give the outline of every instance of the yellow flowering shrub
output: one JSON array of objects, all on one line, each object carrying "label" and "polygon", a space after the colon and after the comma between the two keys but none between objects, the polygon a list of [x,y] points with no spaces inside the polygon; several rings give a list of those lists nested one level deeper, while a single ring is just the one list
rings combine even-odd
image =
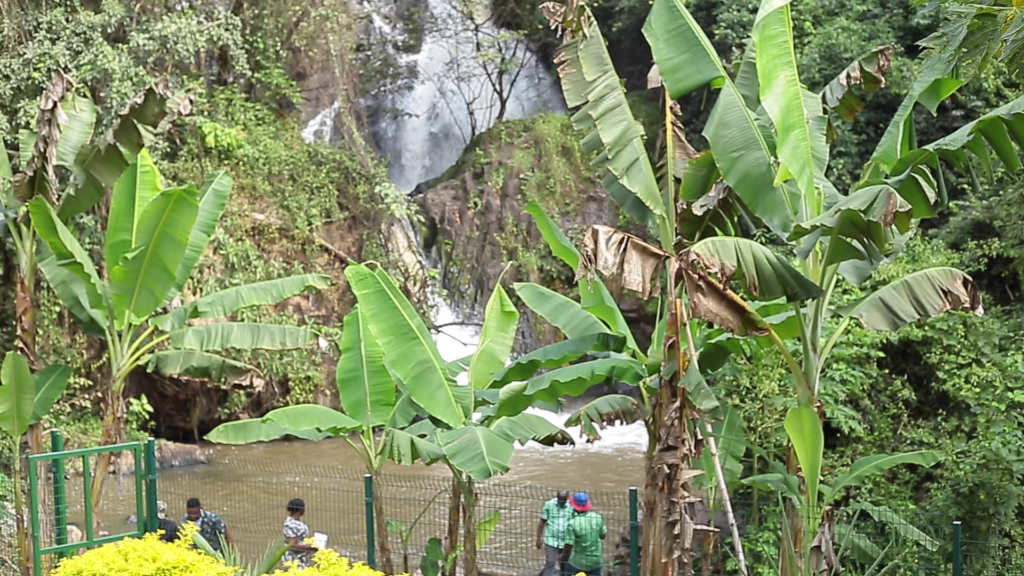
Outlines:
[{"label": "yellow flowering shrub", "polygon": [[[362,562],[352,563],[350,559],[342,556],[332,549],[322,549],[315,553],[313,566],[305,568],[293,568],[287,571],[277,570],[270,576],[385,576],[382,572],[373,569]],[[409,576],[403,574],[397,576]]]},{"label": "yellow flowering shrub", "polygon": [[62,560],[56,569],[50,572],[50,576],[152,576],[158,574],[162,576],[237,576],[238,570],[191,547],[191,535],[197,528],[190,524],[182,527],[181,538],[173,543],[160,542],[158,534],[147,534],[140,538],[129,538],[102,546]]}]

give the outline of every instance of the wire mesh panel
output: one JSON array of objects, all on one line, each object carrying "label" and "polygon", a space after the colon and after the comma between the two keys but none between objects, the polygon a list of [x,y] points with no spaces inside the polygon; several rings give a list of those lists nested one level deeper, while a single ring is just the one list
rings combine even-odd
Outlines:
[{"label": "wire mesh panel", "polygon": [[[254,558],[281,534],[288,501],[297,497],[306,501],[305,521],[312,530],[328,534],[329,546],[354,559],[367,559],[367,507],[363,468],[214,456],[208,465],[162,471],[159,480],[159,499],[168,503],[169,515],[181,521],[188,498],[199,497],[204,508],[222,516],[245,558]],[[731,505],[748,575],[778,575],[787,534],[804,549],[797,562],[823,562],[841,566],[845,575],[919,576],[953,573],[953,519],[939,512],[901,511],[879,506],[858,505],[842,509],[814,510],[807,518],[830,518],[828,539],[814,543],[820,533],[801,520],[786,522],[783,506],[774,493],[762,492],[758,501],[733,501]],[[377,567],[390,560],[394,573],[417,573],[433,538],[442,549],[448,548],[453,488],[452,476],[385,473],[374,478],[374,532]],[[494,576],[535,576],[544,565],[543,551],[535,547],[542,505],[567,486],[539,486],[491,481],[473,484],[479,572]],[[709,506],[695,502],[689,507],[693,574],[703,576],[732,576],[742,574],[732,525],[721,501]],[[604,576],[630,575],[629,493],[623,492],[588,492],[594,511],[601,515],[608,532],[603,542]],[[963,539],[963,575],[1004,574],[1024,576],[1009,558],[1013,547]],[[646,532],[655,524],[644,521],[644,512],[666,503],[639,494],[639,557],[655,562],[681,554],[679,546],[670,549]],[[466,542],[465,492],[458,503],[458,542]],[[455,573],[461,574],[465,553],[461,551]]]},{"label": "wire mesh panel", "polygon": [[0,576],[12,576],[18,573],[18,560],[17,529],[13,497],[15,486],[14,481],[0,473]]},{"label": "wire mesh panel", "polygon": [[366,559],[366,527],[362,470],[328,465],[300,464],[278,461],[235,458],[212,458],[209,465],[161,471],[159,479],[158,490],[159,499],[167,503],[169,515],[177,522],[184,520],[187,499],[194,497],[199,499],[203,508],[222,516],[235,543],[246,558],[256,558],[277,538],[282,536],[287,504],[292,498],[301,498],[305,503],[306,514],[303,518],[311,530],[328,534],[330,546],[353,558]]}]

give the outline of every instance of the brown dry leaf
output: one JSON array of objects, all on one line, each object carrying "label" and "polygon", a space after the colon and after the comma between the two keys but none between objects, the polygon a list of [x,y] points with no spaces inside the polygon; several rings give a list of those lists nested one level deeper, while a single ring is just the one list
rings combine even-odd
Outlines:
[{"label": "brown dry leaf", "polygon": [[39,118],[37,126],[37,137],[31,153],[31,158],[12,182],[17,200],[23,202],[28,201],[39,188],[36,179],[40,177],[45,179],[45,192],[51,204],[57,204],[56,192],[58,185],[55,169],[58,142],[60,137],[61,126],[67,123],[67,118],[61,106],[65,97],[72,89],[74,84],[70,77],[58,70],[45,90],[39,105]]},{"label": "brown dry leaf", "polygon": [[842,572],[834,547],[834,540],[835,532],[833,511],[831,507],[825,507],[823,511],[823,520],[818,533],[812,543],[810,553],[810,558],[812,573],[818,576],[835,576]]},{"label": "brown dry leaf", "polygon": [[624,288],[639,292],[643,300],[649,298],[656,273],[663,260],[671,258],[670,254],[646,242],[635,236],[604,225],[592,225],[586,232],[580,256],[580,264],[577,276],[577,281],[586,276],[589,280],[595,272],[606,278],[621,278],[621,284]]},{"label": "brown dry leaf", "polygon": [[681,170],[685,169],[685,161],[696,158],[699,154],[690,144],[687,140],[685,134],[685,129],[680,119],[682,112],[680,107],[677,102],[673,101],[669,104],[670,108],[673,137],[673,148],[674,156],[677,162],[677,166],[680,161],[683,163],[678,173],[678,177],[682,176]]},{"label": "brown dry leaf", "polygon": [[681,267],[690,303],[690,312],[693,317],[704,319],[726,330],[742,336],[762,336],[769,333],[769,328],[764,322],[740,297],[692,263],[687,263]]}]

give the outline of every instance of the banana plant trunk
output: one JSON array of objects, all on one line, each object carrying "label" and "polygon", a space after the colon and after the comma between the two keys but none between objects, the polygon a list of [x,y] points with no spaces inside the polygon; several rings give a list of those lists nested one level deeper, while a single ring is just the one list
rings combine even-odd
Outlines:
[{"label": "banana plant trunk", "polygon": [[453,476],[450,497],[448,515],[448,526],[444,553],[443,572],[444,576],[454,576],[456,563],[454,558],[458,545],[459,535],[461,504],[461,483],[458,477],[458,473],[453,471]]},{"label": "banana plant trunk", "polygon": [[[27,361],[33,372],[39,369],[36,353],[37,327],[35,319],[35,301],[36,269],[34,249],[35,234],[30,230],[23,240],[26,253],[18,257],[21,264],[18,270],[15,301],[16,307],[16,349]],[[41,422],[29,425],[26,435],[30,454],[38,454],[45,452]],[[41,528],[44,543],[51,543],[52,526],[47,514],[41,518]],[[41,510],[50,510],[48,490],[40,493],[39,505]],[[19,525],[19,530],[25,530],[24,525]]]},{"label": "banana plant trunk", "polygon": [[[124,384],[124,380],[115,378],[107,390],[103,408],[101,446],[108,446],[123,442],[125,412],[122,394]],[[92,503],[94,511],[99,509],[102,497],[105,480],[109,474],[112,456],[112,452],[103,452],[97,459],[91,490]]]},{"label": "banana plant trunk", "polygon": [[474,484],[472,478],[467,478],[462,490],[463,494],[463,522],[464,528],[463,545],[464,549],[463,564],[463,576],[477,576],[478,569],[477,564],[477,525],[476,512],[477,504]]},{"label": "banana plant trunk", "polygon": [[[379,483],[375,481],[373,484],[374,488],[374,513],[376,525],[375,529],[378,535],[376,539],[377,544],[378,560],[377,569],[387,575],[394,574],[392,555],[388,540],[387,519],[385,512],[384,499],[380,489]],[[407,565],[404,570],[408,573]]]},{"label": "banana plant trunk", "polygon": [[[693,536],[696,498],[691,494],[688,484],[693,475],[692,462],[697,452],[697,447],[688,425],[686,390],[680,386],[680,377],[688,366],[688,358],[682,350],[678,319],[681,303],[674,298],[674,304],[668,319],[665,361],[675,363],[675,373],[662,381],[657,393],[652,397],[653,450],[649,451],[644,501],[644,536],[642,567],[644,576],[692,576],[694,572]],[[672,286],[669,293],[675,293]]]},{"label": "banana plant trunk", "polygon": [[[780,569],[781,576],[802,576],[805,561],[804,554],[806,538],[802,511],[796,503],[787,498],[784,507],[784,515],[781,520],[784,524],[782,531],[783,537],[780,544]],[[799,477],[799,467],[796,456],[790,443],[787,450],[786,465],[788,473]],[[801,480],[801,492],[805,491],[806,487]]]},{"label": "banana plant trunk", "polygon": [[28,576],[32,557],[29,547],[26,518],[25,513],[22,491],[21,448],[21,439],[17,438],[13,468],[14,478],[15,519],[17,523],[17,535],[19,554],[21,558],[20,567],[20,575]]}]

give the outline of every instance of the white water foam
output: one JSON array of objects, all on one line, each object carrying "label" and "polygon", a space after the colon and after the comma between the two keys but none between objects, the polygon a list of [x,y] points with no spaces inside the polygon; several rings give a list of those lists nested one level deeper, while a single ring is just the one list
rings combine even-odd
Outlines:
[{"label": "white water foam", "polygon": [[[428,16],[420,53],[403,57],[403,64],[416,70],[416,79],[411,88],[379,103],[386,111],[372,128],[381,153],[389,159],[389,175],[397,187],[408,192],[420,183],[439,176],[459,159],[472,136],[493,126],[499,118],[502,95],[507,98],[504,120],[522,119],[541,111],[564,111],[565,105],[556,82],[528,47],[478,15],[471,18],[453,5],[456,0],[427,0]],[[515,59],[518,75],[511,87],[498,90],[492,84],[496,52]],[[387,39],[394,31],[379,18],[374,18],[374,34]],[[483,41],[484,50],[477,51]]]}]

